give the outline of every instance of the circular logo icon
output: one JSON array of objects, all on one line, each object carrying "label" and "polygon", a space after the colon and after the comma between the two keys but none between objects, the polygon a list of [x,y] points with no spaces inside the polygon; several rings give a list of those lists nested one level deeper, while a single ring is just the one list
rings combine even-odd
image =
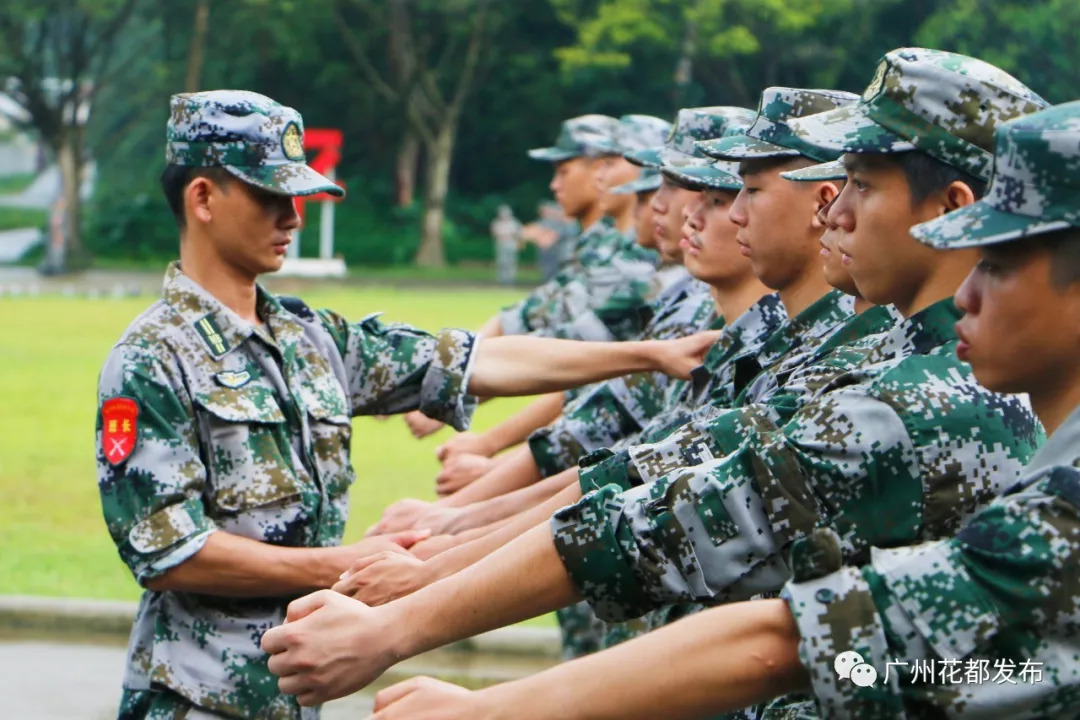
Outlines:
[{"label": "circular logo icon", "polygon": [[282,146],[285,156],[290,160],[297,161],[301,161],[305,160],[305,155],[303,147],[302,135],[299,128],[295,122],[290,122],[287,126],[282,136]]}]

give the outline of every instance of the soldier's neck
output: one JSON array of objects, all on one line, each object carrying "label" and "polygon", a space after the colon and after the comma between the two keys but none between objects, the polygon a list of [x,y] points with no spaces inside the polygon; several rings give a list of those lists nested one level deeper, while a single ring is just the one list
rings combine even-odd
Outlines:
[{"label": "soldier's neck", "polygon": [[586,230],[591,227],[603,217],[603,211],[598,203],[577,218],[581,226],[582,231]]},{"label": "soldier's neck", "polygon": [[734,322],[757,302],[771,291],[752,275],[748,278],[735,284],[722,286],[710,285],[710,293],[716,306],[718,316],[722,317],[727,325]]},{"label": "soldier's neck", "polygon": [[1041,389],[1034,389],[1028,392],[1032,408],[1042,424],[1047,434],[1051,435],[1060,427],[1073,411],[1080,407],[1080,382],[1067,383],[1063,393],[1062,384],[1048,379],[1045,390]]},{"label": "soldier's neck", "polygon": [[820,262],[809,264],[804,270],[802,274],[777,291],[784,305],[789,318],[793,318],[800,314],[832,289],[825,280]]},{"label": "soldier's neck", "polygon": [[261,324],[256,308],[256,277],[240,270],[222,261],[219,257],[204,250],[190,242],[182,242],[180,253],[181,269],[187,276],[242,319],[256,325]]},{"label": "soldier's neck", "polygon": [[620,232],[625,233],[631,229],[635,223],[635,208],[632,204],[627,210],[613,216],[616,228]]},{"label": "soldier's neck", "polygon": [[904,317],[910,317],[936,303],[953,296],[976,263],[978,258],[977,250],[970,249],[966,250],[953,250],[938,253],[934,263],[920,285],[912,290],[911,296],[903,301],[894,304]]}]

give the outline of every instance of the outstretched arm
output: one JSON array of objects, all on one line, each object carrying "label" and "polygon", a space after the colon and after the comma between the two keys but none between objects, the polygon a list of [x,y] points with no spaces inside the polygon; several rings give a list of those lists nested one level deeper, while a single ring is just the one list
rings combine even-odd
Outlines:
[{"label": "outstretched arm", "polygon": [[639,371],[656,370],[677,377],[688,378],[692,369],[698,366],[708,349],[718,336],[718,332],[708,332],[668,341],[600,342],[583,342],[523,336],[507,336],[480,340],[475,351],[474,365],[468,384],[469,394],[483,396],[511,396],[547,393],[579,386],[605,379]]},{"label": "outstretched arm", "polygon": [[[422,720],[436,717],[440,720],[492,720],[509,717],[519,720],[644,720],[660,717],[676,720],[703,717],[736,710],[809,686],[798,657],[798,632],[790,612],[782,600],[762,600],[731,605],[696,614],[611,649],[562,664],[538,674],[474,692],[428,678],[414,678],[381,691],[376,697],[374,720]],[[602,679],[605,692],[597,692],[597,683]],[[438,715],[427,713],[437,707]]]},{"label": "outstretched arm", "polygon": [[301,705],[312,706],[356,691],[370,684],[395,663],[429,649],[555,610],[580,598],[556,552],[549,527],[543,523],[482,561],[400,600],[374,608],[332,591],[321,591],[290,603],[285,625],[267,631],[262,638],[262,649],[272,654],[268,668],[278,676],[281,692],[297,695]]}]

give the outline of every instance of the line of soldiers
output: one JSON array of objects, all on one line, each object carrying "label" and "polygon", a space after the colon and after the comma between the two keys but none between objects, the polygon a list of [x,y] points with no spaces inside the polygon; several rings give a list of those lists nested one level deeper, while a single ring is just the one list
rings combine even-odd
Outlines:
[{"label": "line of soldiers", "polygon": [[[1053,107],[1013,77],[973,57],[907,47],[884,55],[864,93],[768,87],[756,112],[728,107],[683,109],[670,129],[658,118],[586,116],[565,122],[555,145],[532,154],[555,165],[555,198],[584,229],[573,256],[556,277],[473,333],[448,330],[438,336],[368,318],[358,324],[261,291],[254,276],[271,270],[295,220],[283,198],[327,188],[292,150],[300,116],[257,95],[175,97],[169,140],[170,167],[180,167],[181,264],[169,269],[164,300],[135,322],[105,365],[100,389],[99,469],[106,518],[124,559],[147,588],[133,635],[122,717],[302,717],[325,700],[357,691],[405,657],[543,613],[558,610],[569,662],[535,676],[473,692],[424,677],[379,692],[375,718],[547,718],[1076,717],[1080,712],[1080,585],[1070,567],[1080,553],[1080,368],[1075,361],[1080,332],[1080,102]],[[542,393],[536,403],[487,434],[461,434],[443,446],[439,502],[397,502],[363,542],[339,548],[350,467],[348,415],[416,410],[465,429],[475,396]],[[1021,678],[956,677],[957,667],[1004,668],[1027,667]],[[135,417],[139,430],[131,437],[109,423]]]}]

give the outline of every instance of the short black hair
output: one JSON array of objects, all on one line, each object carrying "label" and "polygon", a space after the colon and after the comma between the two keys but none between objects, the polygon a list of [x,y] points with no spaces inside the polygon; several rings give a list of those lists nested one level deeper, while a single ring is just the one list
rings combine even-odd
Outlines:
[{"label": "short black hair", "polygon": [[1042,238],[1043,245],[1050,251],[1052,257],[1050,274],[1052,285],[1059,290],[1063,290],[1072,284],[1080,281],[1080,227],[1070,227],[1045,234]]},{"label": "short black hair", "polygon": [[202,177],[207,178],[222,186],[227,186],[234,178],[228,171],[221,167],[198,167],[170,164],[165,167],[160,178],[163,193],[179,229],[183,230],[185,226],[183,195],[188,185],[196,179]]},{"label": "short black hair", "polygon": [[918,149],[887,156],[902,169],[908,182],[912,204],[917,205],[935,193],[943,190],[954,182],[961,182],[969,186],[977,200],[985,194],[987,186],[986,182],[960,169],[939,160]]}]

